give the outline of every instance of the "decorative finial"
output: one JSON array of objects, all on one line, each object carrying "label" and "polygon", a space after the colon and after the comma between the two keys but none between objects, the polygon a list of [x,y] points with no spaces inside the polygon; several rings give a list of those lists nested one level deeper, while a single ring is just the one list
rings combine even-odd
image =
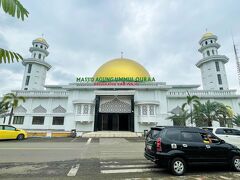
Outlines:
[{"label": "decorative finial", "polygon": [[207,33],[208,31],[207,27],[206,29],[205,29]]},{"label": "decorative finial", "polygon": [[121,59],[123,59],[123,52],[121,52]]},{"label": "decorative finial", "polygon": [[42,32],[42,37],[43,39],[44,35]]}]

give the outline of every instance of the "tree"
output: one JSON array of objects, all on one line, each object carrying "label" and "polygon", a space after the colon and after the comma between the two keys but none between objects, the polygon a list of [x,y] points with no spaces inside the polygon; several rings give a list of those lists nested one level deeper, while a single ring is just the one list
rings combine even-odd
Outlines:
[{"label": "tree", "polygon": [[3,102],[5,101],[0,101],[0,114],[2,114],[6,112],[8,108],[7,107],[7,103]]},{"label": "tree", "polygon": [[231,118],[232,119],[234,114],[232,108],[229,106],[227,106],[221,103],[217,103],[216,111],[219,122],[221,127],[225,127],[227,124],[229,128],[230,127],[232,126]]},{"label": "tree", "polygon": [[[12,16],[13,17],[17,17],[17,18],[22,20],[23,22],[25,17],[28,17],[29,12],[28,12],[18,0],[0,0],[0,8],[2,8],[4,12]],[[9,63],[14,62],[15,59],[18,63],[18,61],[23,59],[21,55],[15,52],[3,49],[4,48],[0,48],[0,64],[3,63]]]},{"label": "tree", "polygon": [[185,110],[185,107],[188,106],[190,111],[190,115],[191,125],[193,125],[193,112],[192,114],[194,106],[198,105],[200,104],[199,97],[194,95],[192,97],[188,91],[187,92],[187,102],[182,105],[182,109]]},{"label": "tree", "polygon": [[197,105],[194,106],[193,117],[194,120],[196,124],[196,126],[212,126],[213,121],[216,121],[220,123],[220,126],[224,126],[228,125],[230,128],[232,125],[232,124],[231,120],[234,114],[234,113],[231,107],[215,101],[216,102],[211,102],[209,99],[206,103],[202,104],[201,103]]},{"label": "tree", "polygon": [[3,123],[5,123],[6,118],[7,114],[6,114],[8,111],[9,107],[9,103],[8,102],[0,101],[0,117],[3,117],[4,119]]},{"label": "tree", "polygon": [[9,93],[5,95],[3,99],[4,104],[5,103],[8,103],[11,109],[10,113],[9,120],[8,124],[11,124],[12,116],[13,116],[13,112],[16,107],[18,107],[20,101],[26,102],[25,101],[25,97],[21,96],[17,96],[17,95],[13,93]]},{"label": "tree", "polygon": [[218,104],[217,102],[210,102],[210,101],[209,99],[206,103],[202,104],[201,103],[198,110],[199,112],[199,117],[197,118],[202,119],[203,123],[207,124],[207,126],[211,127],[213,122],[214,121],[218,121],[217,112],[216,112]]}]

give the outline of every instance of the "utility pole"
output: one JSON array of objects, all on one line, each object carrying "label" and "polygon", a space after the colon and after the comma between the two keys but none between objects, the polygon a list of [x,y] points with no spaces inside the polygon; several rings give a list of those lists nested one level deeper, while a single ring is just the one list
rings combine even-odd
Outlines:
[{"label": "utility pole", "polygon": [[239,86],[240,88],[240,64],[237,50],[233,37],[232,35],[232,38],[233,44],[235,56],[237,69],[238,76]]}]

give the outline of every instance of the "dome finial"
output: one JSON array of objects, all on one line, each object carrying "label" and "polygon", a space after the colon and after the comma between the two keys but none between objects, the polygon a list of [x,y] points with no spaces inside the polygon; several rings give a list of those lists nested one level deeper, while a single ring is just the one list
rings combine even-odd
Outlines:
[{"label": "dome finial", "polygon": [[123,59],[123,52],[121,52],[121,59]]}]

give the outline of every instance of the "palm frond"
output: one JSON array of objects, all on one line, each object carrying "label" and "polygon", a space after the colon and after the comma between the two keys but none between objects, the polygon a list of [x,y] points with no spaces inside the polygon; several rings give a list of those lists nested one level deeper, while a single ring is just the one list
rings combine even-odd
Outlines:
[{"label": "palm frond", "polygon": [[240,115],[238,114],[239,115],[235,115],[233,118],[233,122],[238,126],[240,126]]},{"label": "palm frond", "polygon": [[199,97],[195,95],[194,96],[193,94],[192,99],[199,100]]},{"label": "palm frond", "polygon": [[11,63],[11,62],[13,63],[15,59],[17,62],[18,62],[23,59],[21,55],[17,53],[10,51],[0,48],[0,64],[3,63]]},{"label": "palm frond", "polygon": [[192,106],[193,104],[200,105],[201,104],[199,99],[197,99],[193,98],[191,102]]},{"label": "palm frond", "polygon": [[181,110],[185,110],[185,108],[187,104],[188,103],[183,103],[181,108],[183,109]]},{"label": "palm frond", "polygon": [[18,0],[0,0],[0,6],[4,11],[6,13],[12,16],[13,17],[17,17],[17,18],[22,20],[23,22],[25,17],[28,17],[29,12],[28,12]]}]

